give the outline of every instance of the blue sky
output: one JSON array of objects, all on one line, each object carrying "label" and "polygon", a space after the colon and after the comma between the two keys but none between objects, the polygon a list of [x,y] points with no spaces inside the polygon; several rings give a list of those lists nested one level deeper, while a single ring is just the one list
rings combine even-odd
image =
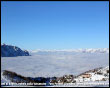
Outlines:
[{"label": "blue sky", "polygon": [[73,1],[63,1],[65,2],[57,1],[53,1],[49,2],[41,1],[42,2],[34,1],[2,1],[1,4],[1,42],[4,43],[8,44],[15,45],[21,48],[30,50],[41,49],[67,49],[88,48],[108,48],[109,46],[109,2],[107,1],[88,1],[90,2],[84,1],[77,1],[79,2]]}]

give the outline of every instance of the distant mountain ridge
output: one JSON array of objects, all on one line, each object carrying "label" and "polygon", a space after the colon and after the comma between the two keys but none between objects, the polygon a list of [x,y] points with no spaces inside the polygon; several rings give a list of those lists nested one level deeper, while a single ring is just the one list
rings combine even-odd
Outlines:
[{"label": "distant mountain ridge", "polygon": [[1,47],[1,57],[9,57],[22,56],[29,56],[29,52],[26,50],[21,50],[19,47],[10,45],[2,44]]},{"label": "distant mountain ridge", "polygon": [[41,49],[37,50],[29,51],[31,55],[32,54],[67,54],[80,53],[109,53],[109,48],[91,48],[89,49],[71,49],[57,50],[39,50]]}]

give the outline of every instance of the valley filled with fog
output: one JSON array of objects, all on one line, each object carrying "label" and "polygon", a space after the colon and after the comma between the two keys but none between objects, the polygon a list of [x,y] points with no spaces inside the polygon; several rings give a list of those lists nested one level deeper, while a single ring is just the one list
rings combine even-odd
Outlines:
[{"label": "valley filled with fog", "polygon": [[92,52],[89,48],[89,50],[84,50],[70,51],[66,50],[62,51],[45,51],[32,51],[30,52],[31,56],[27,56],[9,57],[1,57],[1,69],[3,70],[7,70],[15,72],[24,76],[31,77],[38,77],[40,76],[45,77],[60,76],[70,74],[77,75],[86,71],[89,70],[100,67],[105,67],[109,65],[109,49],[97,50],[92,50]]}]

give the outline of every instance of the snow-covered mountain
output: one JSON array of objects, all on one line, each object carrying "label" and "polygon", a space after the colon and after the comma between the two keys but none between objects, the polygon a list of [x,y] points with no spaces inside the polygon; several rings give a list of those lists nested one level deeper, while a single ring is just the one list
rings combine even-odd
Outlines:
[{"label": "snow-covered mountain", "polygon": [[55,50],[45,50],[41,49],[29,51],[32,53],[43,52],[81,52],[86,53],[84,52],[89,53],[109,53],[109,48],[91,48],[89,49],[69,49],[57,50],[53,49]]},{"label": "snow-covered mountain", "polygon": [[4,57],[8,57],[21,56],[29,56],[29,52],[26,50],[22,50],[16,46],[9,45],[3,44],[1,46],[1,56]]},{"label": "snow-covered mountain", "polygon": [[43,50],[41,49],[29,51],[31,55],[37,55],[35,54],[42,55],[46,55],[50,54],[55,55],[68,55],[76,53],[109,53],[109,48],[98,48],[94,49],[90,48],[92,49],[71,49],[57,50]]}]

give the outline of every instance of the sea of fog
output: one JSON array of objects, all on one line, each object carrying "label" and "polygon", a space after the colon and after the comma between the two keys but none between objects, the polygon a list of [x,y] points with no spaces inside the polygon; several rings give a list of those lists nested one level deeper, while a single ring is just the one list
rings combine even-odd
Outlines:
[{"label": "sea of fog", "polygon": [[10,57],[1,57],[1,70],[7,70],[12,71],[27,77],[36,77],[40,76],[44,77],[59,76],[57,77],[62,76],[66,74],[66,75],[68,74],[77,75],[86,71],[89,70],[100,67],[105,67],[109,65],[109,53],[78,53],[79,52],[73,53],[66,52],[64,53],[51,53],[47,52],[49,53],[42,53],[44,54],[36,53],[32,54],[32,56],[26,56]]}]

